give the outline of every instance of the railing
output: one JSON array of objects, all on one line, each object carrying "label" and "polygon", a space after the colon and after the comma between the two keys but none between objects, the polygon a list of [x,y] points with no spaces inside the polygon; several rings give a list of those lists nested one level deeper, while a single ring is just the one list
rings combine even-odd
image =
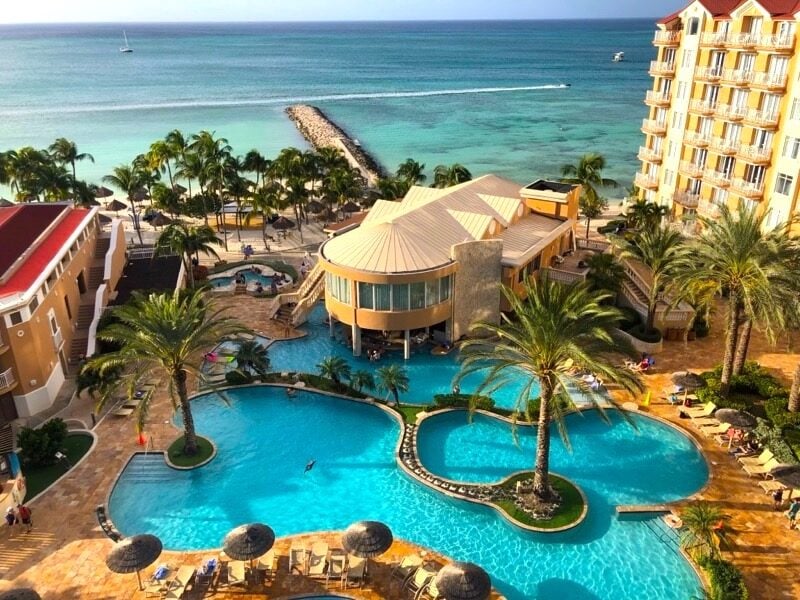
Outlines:
[{"label": "railing", "polygon": [[13,368],[9,367],[5,372],[0,373],[0,389],[5,389],[12,388],[16,385],[17,381],[15,377],[13,372]]},{"label": "railing", "polygon": [[60,330],[60,326],[52,335],[53,343],[57,352],[63,345],[64,341],[61,329]]},{"label": "railing", "polygon": [[129,260],[149,259],[153,258],[155,251],[155,246],[129,246],[126,250]]},{"label": "railing", "polygon": [[705,100],[693,100],[690,102],[689,109],[690,111],[698,113],[705,115],[709,115],[714,113],[717,108],[717,102],[712,102]]},{"label": "railing", "polygon": [[90,357],[94,355],[96,351],[96,337],[100,321],[104,313],[107,300],[107,293],[108,288],[106,282],[100,285],[96,291],[93,318],[89,326],[87,343],[86,356]]},{"label": "railing", "polygon": [[754,145],[742,145],[737,153],[744,161],[759,163],[769,162],[771,160],[772,148],[770,147],[765,147]]},{"label": "railing", "polygon": [[751,83],[755,74],[752,70],[730,69],[725,69],[722,73],[722,79],[727,82],[733,83],[735,85],[743,85]]},{"label": "railing", "polygon": [[686,208],[696,208],[698,204],[699,200],[699,194],[695,193],[691,193],[685,190],[683,191],[677,191],[673,196],[673,202],[677,203]]},{"label": "railing", "polygon": [[718,117],[729,120],[741,120],[746,114],[748,109],[744,106],[739,106],[723,104],[719,104],[715,112]]},{"label": "railing", "polygon": [[657,45],[676,45],[680,43],[681,35],[681,31],[657,31],[654,36],[653,43]]},{"label": "railing", "polygon": [[771,89],[785,89],[787,82],[787,73],[779,73],[759,72],[761,73],[756,73],[752,83],[755,86],[765,87]]},{"label": "railing", "polygon": [[321,298],[325,288],[325,281],[324,272],[319,263],[314,268],[319,270],[317,275],[309,274],[308,280],[312,282],[311,287],[307,288],[304,294],[299,294],[299,299],[296,305],[292,311],[291,320],[292,318],[292,324],[296,326],[300,324],[307,318],[308,314],[315,303]]},{"label": "railing", "polygon": [[586,249],[595,251],[600,252],[604,252],[610,248],[611,244],[605,241],[581,238],[576,239],[576,245],[578,249]]},{"label": "railing", "polygon": [[679,166],[679,170],[684,173],[693,178],[697,178],[702,177],[704,166],[695,163],[690,161],[681,161]]},{"label": "railing", "polygon": [[669,93],[650,90],[646,94],[645,102],[649,104],[666,105],[670,103],[671,99],[671,94]]},{"label": "railing", "polygon": [[636,174],[635,179],[635,183],[638,187],[647,188],[654,188],[658,186],[658,179],[650,175],[641,172]]},{"label": "railing", "polygon": [[585,274],[580,274],[550,267],[545,269],[547,273],[548,280],[552,281],[556,281],[567,284],[585,280]]},{"label": "railing", "polygon": [[657,134],[664,134],[667,128],[665,123],[654,120],[648,119],[644,119],[642,123],[642,129],[647,132]]},{"label": "railing", "polygon": [[724,47],[728,41],[728,32],[711,32],[709,33],[702,33],[700,40],[700,44],[704,46],[709,46]]},{"label": "railing", "polygon": [[717,187],[726,187],[730,184],[732,175],[728,172],[720,171],[713,169],[708,169],[703,173],[703,178],[709,183]]},{"label": "railing", "polygon": [[729,34],[726,45],[743,48],[754,47],[758,42],[760,37],[758,34],[745,32],[740,32],[742,33]]},{"label": "railing", "polygon": [[788,35],[782,34],[784,35],[764,35],[759,37],[757,41],[757,47],[770,50],[790,50],[794,48],[795,38],[794,34]]},{"label": "railing", "polygon": [[779,116],[777,112],[769,111],[765,111],[757,109],[749,109],[745,116],[745,120],[753,124],[761,126],[776,126],[778,122]]},{"label": "railing", "polygon": [[720,213],[718,205],[712,202],[708,201],[704,201],[699,203],[697,207],[697,214],[706,218],[713,219],[718,218]]},{"label": "railing", "polygon": [[646,147],[640,147],[637,156],[640,160],[645,161],[659,163],[663,160],[660,152],[654,150]]},{"label": "railing", "polygon": [[700,66],[695,68],[695,79],[699,80],[710,81],[716,81],[722,78],[723,73],[723,69],[716,67],[712,67]]},{"label": "railing", "polygon": [[657,75],[670,75],[675,73],[675,63],[673,62],[651,61],[650,66],[649,73]]},{"label": "railing", "polygon": [[710,145],[713,151],[722,154],[735,154],[738,150],[741,144],[737,141],[724,139],[725,138],[713,138]]},{"label": "railing", "polygon": [[688,131],[684,136],[684,140],[687,144],[701,147],[705,147],[710,143],[711,137],[710,133],[692,131]]},{"label": "railing", "polygon": [[731,187],[734,192],[740,195],[750,198],[757,198],[762,196],[764,191],[764,181],[756,182],[749,182],[742,179],[734,179],[731,184]]}]

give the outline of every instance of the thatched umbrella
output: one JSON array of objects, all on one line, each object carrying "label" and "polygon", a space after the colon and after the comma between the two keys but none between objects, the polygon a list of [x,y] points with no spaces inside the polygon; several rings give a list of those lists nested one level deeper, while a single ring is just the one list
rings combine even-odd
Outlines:
[{"label": "thatched umbrella", "polygon": [[115,199],[110,202],[106,205],[106,210],[112,211],[116,213],[127,208],[126,204],[120,201]]},{"label": "thatched umbrella", "polygon": [[41,596],[35,591],[29,588],[16,588],[18,589],[13,589],[0,593],[0,600],[41,600]]},{"label": "thatched umbrella", "polygon": [[325,205],[316,200],[312,200],[308,202],[305,208],[311,214],[318,214],[322,212],[326,209]]},{"label": "thatched umbrella", "polygon": [[757,426],[756,418],[749,414],[735,409],[723,408],[715,411],[714,416],[716,419],[722,423],[727,423],[737,429],[751,429]]},{"label": "thatched umbrella", "polygon": [[146,200],[150,198],[150,196],[147,190],[143,188],[134,191],[132,197],[134,201],[139,202]]},{"label": "thatched umbrella", "polygon": [[161,227],[172,224],[173,220],[162,213],[158,212],[150,221],[150,224],[154,227]]},{"label": "thatched umbrella", "polygon": [[349,201],[343,205],[340,209],[343,213],[348,213],[348,214],[362,211],[361,210],[361,207],[357,204],[352,201]]},{"label": "thatched umbrella", "polygon": [[692,389],[692,390],[701,388],[706,386],[706,381],[698,374],[687,371],[677,372],[672,374],[671,379],[674,384],[686,390]]},{"label": "thatched umbrella", "polygon": [[105,198],[109,197],[113,195],[113,191],[105,186],[98,186],[94,191],[94,198]]},{"label": "thatched umbrella", "polygon": [[283,231],[295,228],[296,224],[291,220],[281,215],[272,225],[274,229]]},{"label": "thatched umbrella", "polygon": [[103,214],[99,215],[99,221],[101,225],[106,225],[111,223],[112,219],[109,217]]},{"label": "thatched umbrella", "polygon": [[152,564],[157,560],[162,551],[162,542],[156,537],[149,534],[140,534],[122,540],[115,546],[106,558],[106,564],[111,571],[122,574],[136,572],[140,591],[144,589],[141,580],[140,571]]},{"label": "thatched umbrella", "polygon": [[11,201],[4,198],[0,198],[0,208],[10,207],[15,206],[15,203],[11,202]]},{"label": "thatched umbrella", "polygon": [[492,587],[489,575],[480,567],[472,563],[464,562],[455,562],[442,568],[435,577],[435,584],[442,597],[448,600],[487,600],[490,596]]},{"label": "thatched umbrella", "polygon": [[321,213],[315,216],[317,220],[323,222],[335,222],[337,218],[336,214],[331,210],[331,209],[327,208]]},{"label": "thatched umbrella", "polygon": [[[350,525],[345,531],[342,537],[342,545],[347,552],[355,556],[366,559],[373,558],[382,554],[390,548],[393,542],[393,536],[389,527],[379,521],[360,521]],[[367,572],[368,564],[365,564],[365,576]]]},{"label": "thatched umbrella", "polygon": [[253,560],[266,554],[273,546],[275,539],[275,534],[269,526],[258,523],[252,523],[239,526],[230,531],[223,540],[223,552],[234,560]]},{"label": "thatched umbrella", "polygon": [[182,195],[188,191],[188,189],[180,184],[176,183],[172,186],[173,191],[179,194],[180,195]]}]

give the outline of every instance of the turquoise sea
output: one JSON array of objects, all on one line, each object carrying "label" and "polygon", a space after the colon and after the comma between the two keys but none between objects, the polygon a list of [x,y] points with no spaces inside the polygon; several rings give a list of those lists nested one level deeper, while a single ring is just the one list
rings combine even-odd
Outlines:
[{"label": "turquoise sea", "polygon": [[[599,151],[608,158],[607,174],[628,185],[636,169],[644,95],[651,82],[646,69],[655,52],[651,44],[654,20],[612,20],[608,21],[559,21],[291,24],[129,24],[125,26],[133,54],[121,54],[122,25],[0,26],[0,149],[48,145],[58,135],[74,139],[81,150],[93,154],[97,163],[79,165],[79,175],[96,182],[116,164],[127,162],[174,127],[189,133],[206,128],[228,138],[239,155],[254,147],[270,155],[286,145],[306,145],[282,111],[289,103],[306,102],[322,107],[391,170],[408,156],[428,164],[462,162],[476,174],[494,172],[522,182],[558,173],[560,165],[588,151]],[[625,51],[626,62],[611,63],[612,52]]]}]

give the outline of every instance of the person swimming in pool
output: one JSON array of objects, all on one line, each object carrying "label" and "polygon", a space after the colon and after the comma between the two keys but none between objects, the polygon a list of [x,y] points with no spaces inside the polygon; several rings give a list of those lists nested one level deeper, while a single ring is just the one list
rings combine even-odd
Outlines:
[{"label": "person swimming in pool", "polygon": [[304,474],[307,473],[313,469],[315,465],[316,461],[313,459],[306,464],[304,471]]}]

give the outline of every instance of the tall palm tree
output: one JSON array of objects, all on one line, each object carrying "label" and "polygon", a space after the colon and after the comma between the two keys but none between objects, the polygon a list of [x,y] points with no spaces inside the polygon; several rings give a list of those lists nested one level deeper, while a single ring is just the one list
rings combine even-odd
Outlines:
[{"label": "tall palm tree", "polygon": [[204,225],[198,227],[185,225],[181,223],[172,223],[163,230],[156,243],[156,255],[162,255],[174,252],[180,255],[189,278],[191,288],[195,286],[192,258],[198,259],[200,254],[209,255],[219,258],[218,253],[214,250],[213,245],[220,245],[220,241],[211,227]]},{"label": "tall palm tree", "polygon": [[252,192],[249,198],[249,203],[252,210],[245,214],[245,222],[248,226],[252,218],[256,217],[260,217],[262,226],[262,237],[265,249],[269,249],[269,245],[267,239],[266,227],[270,216],[286,208],[288,204],[283,197],[283,191],[280,185],[276,182],[271,182]]},{"label": "tall palm tree", "polygon": [[73,182],[73,201],[76,206],[80,206],[84,208],[90,208],[91,206],[96,205],[96,199],[95,194],[98,187],[81,180]]},{"label": "tall palm tree", "polygon": [[331,146],[325,146],[317,150],[318,162],[319,167],[323,175],[333,170],[333,169],[349,167],[349,164],[343,154],[338,148]]},{"label": "tall palm tree", "polygon": [[260,177],[264,175],[269,166],[269,162],[257,149],[252,149],[247,152],[242,161],[242,166],[244,170],[255,173],[255,178],[254,189],[258,189],[260,181]]},{"label": "tall palm tree", "polygon": [[581,215],[586,219],[586,232],[585,236],[588,241],[589,238],[591,220],[599,218],[608,207],[608,200],[598,195],[592,196],[584,194],[579,199],[579,207]]},{"label": "tall palm tree", "polygon": [[337,386],[341,385],[342,380],[349,379],[351,372],[351,367],[344,358],[336,356],[329,356],[324,358],[318,363],[317,368],[321,376],[331,379]]},{"label": "tall palm tree", "polygon": [[303,177],[297,176],[291,176],[286,181],[284,187],[284,197],[288,204],[293,207],[297,224],[298,231],[302,242],[303,238],[301,218],[304,207],[309,195],[308,189],[306,187],[306,181]]},{"label": "tall palm tree", "polygon": [[6,154],[7,170],[7,178],[11,186],[16,192],[17,199],[24,201],[39,200],[43,192],[41,181],[41,172],[48,165],[52,164],[53,160],[46,152],[27,146],[14,151],[10,151]]},{"label": "tall palm tree", "polygon": [[697,502],[689,505],[682,510],[680,515],[683,522],[683,530],[681,536],[681,545],[689,552],[699,557],[708,556],[715,559],[720,558],[720,550],[727,542],[727,524],[732,518],[718,507],[706,502]]},{"label": "tall palm tree", "polygon": [[646,200],[642,198],[627,207],[625,214],[625,219],[628,226],[634,228],[646,230],[650,230],[659,227],[663,219],[669,212],[667,207]]},{"label": "tall palm tree", "polygon": [[104,182],[114,186],[122,191],[126,194],[131,210],[134,228],[137,234],[140,244],[143,244],[139,215],[136,211],[134,196],[136,191],[142,186],[141,173],[132,166],[123,164],[114,168],[112,174],[103,177]]},{"label": "tall palm tree", "polygon": [[450,165],[437,165],[434,169],[434,182],[432,187],[439,188],[444,188],[456,185],[471,180],[472,176],[471,172],[464,166],[458,163]]},{"label": "tall palm tree", "polygon": [[323,195],[326,199],[333,200],[340,206],[352,199],[361,197],[363,191],[362,179],[359,174],[358,177],[352,168],[338,168],[331,170],[323,180]]},{"label": "tall palm tree", "polygon": [[[197,438],[188,393],[188,378],[193,376],[203,383],[207,377],[199,367],[203,353],[226,337],[249,332],[246,328],[210,305],[202,292],[195,290],[188,293],[177,290],[171,294],[153,294],[146,296],[134,291],[131,301],[113,310],[116,321],[98,333],[100,339],[119,345],[119,349],[89,360],[85,368],[98,369],[100,374],[121,367],[125,370],[118,383],[133,389],[144,379],[156,378],[168,380],[166,388],[174,407],[181,411],[184,431],[184,454],[191,456],[197,453]],[[140,427],[153,395],[146,395],[139,407]],[[113,396],[113,389],[101,397],[100,407]]]},{"label": "tall palm tree", "polygon": [[609,296],[603,292],[590,292],[585,282],[565,285],[544,278],[526,281],[524,299],[519,297],[512,289],[503,287],[503,292],[512,309],[513,319],[503,314],[501,323],[476,323],[472,330],[481,336],[467,340],[462,346],[462,364],[455,383],[472,374],[480,374],[484,379],[475,392],[475,396],[492,393],[513,382],[525,382],[516,399],[515,418],[524,413],[531,421],[529,402],[534,386],[539,385],[540,394],[533,493],[538,501],[552,502],[554,497],[549,478],[550,424],[555,421],[562,439],[569,448],[563,406],[573,406],[568,390],[577,388],[583,390],[599,410],[602,417],[608,419],[599,401],[606,400],[582,381],[575,369],[591,372],[606,381],[616,383],[632,393],[642,388],[635,373],[619,366],[618,353],[632,350],[612,334],[623,316],[617,308],[601,303]]},{"label": "tall palm tree", "polygon": [[239,342],[235,355],[235,359],[239,369],[251,374],[254,373],[260,376],[266,375],[269,369],[270,363],[266,347],[254,340],[246,340]]},{"label": "tall palm tree", "polygon": [[41,192],[45,201],[62,201],[67,199],[70,195],[70,191],[74,192],[75,184],[64,166],[51,161],[41,165],[37,173],[37,192]]},{"label": "tall palm tree", "polygon": [[[182,176],[177,173],[185,167],[187,155],[189,152],[189,142],[180,130],[174,129],[165,136],[165,142],[167,143],[171,157],[176,163],[176,176]],[[192,197],[191,179],[187,178],[188,196]]]},{"label": "tall palm tree", "polygon": [[396,406],[400,407],[400,402],[399,393],[405,393],[409,390],[410,380],[407,372],[402,366],[392,364],[380,367],[376,372],[376,386],[378,390],[387,394],[391,393],[393,397]]},{"label": "tall palm tree", "polygon": [[396,177],[388,177],[384,178],[379,178],[377,182],[377,187],[381,198],[387,200],[395,200],[403,198],[407,194],[410,187],[406,180]]},{"label": "tall palm tree", "polygon": [[[204,163],[200,156],[193,152],[187,150],[182,157],[175,175],[186,180],[189,190],[189,198],[193,196],[191,190],[192,180],[197,180],[200,188],[200,194],[205,200],[205,191],[203,183],[204,179]],[[208,206],[204,204],[204,212],[203,217],[206,225],[208,225]]]},{"label": "tall palm tree", "polygon": [[158,183],[153,186],[151,190],[153,205],[160,210],[169,212],[174,219],[181,208],[181,201],[179,193],[173,188],[167,186],[162,183]]},{"label": "tall palm tree", "polygon": [[650,333],[654,328],[655,316],[658,302],[663,293],[674,283],[674,279],[679,273],[684,265],[683,260],[687,255],[688,247],[683,238],[679,233],[666,226],[662,226],[654,229],[641,231],[637,236],[630,240],[617,236],[612,236],[612,241],[620,250],[620,259],[625,260],[637,260],[649,268],[651,277],[649,288],[647,292],[648,313],[646,323],[646,330]]},{"label": "tall palm tree", "polygon": [[427,177],[424,173],[425,165],[416,161],[411,158],[407,158],[404,162],[399,165],[396,172],[397,177],[405,182],[410,186],[424,183]]},{"label": "tall palm tree", "polygon": [[603,290],[611,295],[612,305],[614,299],[621,288],[625,275],[624,269],[614,255],[609,253],[597,253],[589,257],[587,261],[589,270],[587,274],[586,279],[592,290]]},{"label": "tall palm tree", "polygon": [[375,388],[375,381],[373,375],[369,371],[363,370],[357,370],[352,372],[349,378],[349,382],[351,387],[360,393],[364,389],[370,390]]},{"label": "tall palm tree", "polygon": [[86,160],[88,160],[94,163],[94,158],[91,154],[78,152],[78,148],[74,142],[62,137],[57,139],[49,148],[50,153],[55,160],[63,165],[70,165],[72,171],[73,193],[74,195],[74,187],[76,180],[76,162]]},{"label": "tall palm tree", "polygon": [[618,183],[615,180],[603,177],[602,172],[606,165],[605,158],[598,153],[587,153],[580,157],[576,164],[566,164],[561,167],[561,181],[564,182],[582,186],[582,193],[590,199],[594,199],[599,195],[597,187],[617,187]]},{"label": "tall palm tree", "polygon": [[788,402],[788,410],[791,412],[800,412],[800,361],[798,361],[794,371]]},{"label": "tall palm tree", "polygon": [[174,188],[174,181],[170,161],[175,158],[176,152],[175,148],[170,145],[166,140],[156,140],[151,145],[147,155],[152,169],[157,170],[163,173],[166,170],[169,180],[170,188]]}]

